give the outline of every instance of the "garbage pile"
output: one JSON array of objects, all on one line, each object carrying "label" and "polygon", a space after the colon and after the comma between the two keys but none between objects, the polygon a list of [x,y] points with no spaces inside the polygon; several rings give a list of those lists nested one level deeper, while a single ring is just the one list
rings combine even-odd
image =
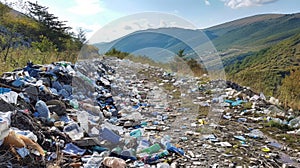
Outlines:
[{"label": "garbage pile", "polygon": [[279,107],[279,103],[274,97],[269,100],[262,94],[257,94],[250,89],[228,81],[211,81],[205,76],[201,77],[181,76],[147,64],[135,63],[125,59],[108,58],[80,61],[75,64],[67,62],[59,62],[46,65],[35,65],[29,62],[25,68],[4,73],[0,80],[0,167],[84,167],[88,168],[107,167],[115,168],[130,167],[157,167],[161,168],[178,167],[299,167],[300,158],[299,145],[300,131],[300,119],[293,110],[287,111]]}]

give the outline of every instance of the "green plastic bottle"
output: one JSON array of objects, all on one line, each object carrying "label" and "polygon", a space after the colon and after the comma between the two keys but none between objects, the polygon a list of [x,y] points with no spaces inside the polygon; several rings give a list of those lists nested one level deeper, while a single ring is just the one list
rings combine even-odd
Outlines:
[{"label": "green plastic bottle", "polygon": [[157,143],[149,147],[142,150],[141,151],[140,153],[144,153],[151,154],[159,152],[160,149],[161,151],[161,146]]}]

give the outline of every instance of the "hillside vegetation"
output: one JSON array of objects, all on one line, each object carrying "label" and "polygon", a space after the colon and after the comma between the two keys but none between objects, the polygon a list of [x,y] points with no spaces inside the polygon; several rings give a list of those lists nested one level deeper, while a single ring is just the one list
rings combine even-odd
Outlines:
[{"label": "hillside vegetation", "polygon": [[271,14],[259,15],[245,18],[237,20],[216,26],[206,29],[205,31],[212,40],[212,41],[218,50],[225,50],[231,48],[250,47],[267,46],[288,38],[300,32],[300,14],[298,13],[296,14],[288,14],[284,15],[280,14]]},{"label": "hillside vegetation", "polygon": [[300,109],[300,74],[300,33],[271,47],[266,48],[259,51],[260,52],[253,53],[241,60],[236,61],[235,63],[227,67],[226,70],[228,74],[229,79],[233,80],[247,86],[251,86],[255,90],[259,92],[263,92],[267,95],[279,97],[284,103],[284,105]]},{"label": "hillside vegetation", "polygon": [[61,21],[55,16],[47,11],[49,9],[36,3],[25,2],[27,12],[24,14],[14,10],[6,5],[0,3],[0,72],[8,71],[18,67],[22,67],[30,60],[38,64],[50,63],[54,61],[64,60],[74,62],[77,58],[78,53],[86,40],[84,33],[81,29],[78,34],[73,33],[70,27],[67,26],[65,21]]}]

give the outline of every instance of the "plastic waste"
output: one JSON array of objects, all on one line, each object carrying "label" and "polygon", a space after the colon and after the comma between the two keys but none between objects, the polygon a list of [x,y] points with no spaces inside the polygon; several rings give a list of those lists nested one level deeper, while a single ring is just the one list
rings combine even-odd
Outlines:
[{"label": "plastic waste", "polygon": [[12,82],[12,86],[17,87],[22,87],[25,83],[22,79],[18,79]]},{"label": "plastic waste", "polygon": [[147,148],[141,150],[139,153],[145,153],[152,154],[158,152],[161,148],[161,146],[157,143],[155,144],[154,144],[151,146]]},{"label": "plastic waste", "polygon": [[51,118],[50,117],[50,112],[45,102],[41,100],[40,100],[36,103],[35,107],[38,113],[39,113],[39,117],[43,117],[47,119]]},{"label": "plastic waste", "polygon": [[297,117],[289,121],[288,125],[293,128],[300,128],[300,117]]},{"label": "plastic waste", "polygon": [[261,130],[255,129],[253,130],[251,130],[251,132],[247,134],[249,137],[257,139],[255,138],[264,138],[264,136],[263,132],[259,131]]},{"label": "plastic waste", "polygon": [[244,141],[247,139],[243,136],[235,136],[233,137],[239,140]]},{"label": "plastic waste", "polygon": [[76,112],[77,116],[77,119],[80,124],[81,127],[87,132],[89,132],[89,114],[87,112],[83,111],[78,111]]},{"label": "plastic waste", "polygon": [[158,163],[157,166],[157,168],[170,168],[170,165],[167,163]]},{"label": "plastic waste", "polygon": [[[11,121],[11,114],[13,113],[9,112],[4,112],[6,113],[0,112],[0,141],[4,139],[4,138],[8,136],[10,131],[9,130],[10,125]],[[2,144],[1,142],[0,145]]]},{"label": "plastic waste", "polygon": [[14,128],[15,133],[18,134],[23,135],[29,138],[35,142],[37,142],[37,140],[38,140],[36,135],[32,132],[28,130],[15,130]]},{"label": "plastic waste", "polygon": [[136,130],[132,130],[130,133],[130,136],[137,138],[141,137],[143,133],[142,133],[141,129],[134,129]]},{"label": "plastic waste", "polygon": [[169,135],[165,135],[161,140],[161,144],[165,146],[165,150],[166,149],[170,152],[172,152],[180,155],[184,155],[184,151],[181,149],[174,146],[170,143],[171,139],[171,137]]},{"label": "plastic waste", "polygon": [[73,122],[71,123],[70,123],[64,127],[63,131],[73,140],[77,140],[82,138],[83,136],[84,138],[84,132],[82,128],[80,127],[79,126],[77,123]]},{"label": "plastic waste", "polygon": [[261,150],[264,152],[270,152],[271,151],[270,148],[266,147],[263,147]]},{"label": "plastic waste", "polygon": [[157,161],[158,160],[162,158],[164,158],[164,157],[169,155],[169,152],[166,150],[163,151],[157,154],[151,156],[150,154],[150,156],[146,156],[142,157],[142,161],[147,164],[150,164]]},{"label": "plastic waste", "polygon": [[24,158],[29,155],[29,150],[27,148],[23,147],[24,148],[20,148],[16,150],[19,155],[23,158]]},{"label": "plastic waste", "polygon": [[108,151],[110,149],[99,146],[94,146],[93,145],[92,150],[100,153],[104,151]]},{"label": "plastic waste", "polygon": [[69,101],[70,104],[74,109],[78,109],[79,108],[79,104],[77,100],[75,99],[73,99]]},{"label": "plastic waste", "polygon": [[99,153],[95,152],[93,152],[93,154],[88,160],[86,164],[83,164],[83,167],[86,168],[99,168],[101,165],[101,161],[102,163],[103,158]]},{"label": "plastic waste", "polygon": [[105,127],[106,128],[102,128],[99,132],[99,136],[100,140],[106,140],[112,143],[113,144],[118,144],[120,140],[121,137],[109,129]]},{"label": "plastic waste", "polygon": [[17,104],[17,102],[18,94],[16,92],[12,91],[4,93],[2,93],[0,94],[0,98],[7,102],[7,103],[16,104]]},{"label": "plastic waste", "polygon": [[84,149],[82,149],[75,145],[71,143],[67,143],[69,144],[66,144],[64,150],[61,151],[65,153],[67,154],[76,155],[82,155],[87,151]]},{"label": "plastic waste", "polygon": [[103,159],[103,163],[102,161],[103,165],[104,165],[111,168],[125,168],[126,166],[126,162],[122,159],[114,157],[106,157]]},{"label": "plastic waste", "polygon": [[0,87],[0,94],[2,94],[10,92],[12,90],[9,88],[4,88]]}]

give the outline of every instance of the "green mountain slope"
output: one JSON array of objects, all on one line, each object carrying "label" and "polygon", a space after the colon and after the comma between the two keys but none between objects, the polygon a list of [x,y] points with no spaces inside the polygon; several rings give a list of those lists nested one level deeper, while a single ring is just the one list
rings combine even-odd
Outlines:
[{"label": "green mountain slope", "polygon": [[259,92],[263,92],[268,95],[280,96],[281,92],[280,94],[283,79],[288,76],[289,76],[291,71],[296,71],[300,69],[300,34],[297,34],[271,47],[263,49],[258,52],[251,54],[242,60],[237,61],[233,64],[225,68],[230,79],[240,83],[244,85],[251,86],[255,90]]},{"label": "green mountain slope", "polygon": [[290,37],[295,34],[300,33],[300,13],[295,14],[288,14],[284,15],[280,14],[273,14],[259,15],[245,18],[223,24],[206,29],[205,32],[211,37],[214,44],[218,50],[224,50],[235,47],[253,47],[270,45],[274,43]]},{"label": "green mountain slope", "polygon": [[[176,34],[184,38],[182,39],[191,39],[192,43],[202,46],[208,37],[211,40],[217,50],[221,52],[222,59],[225,61],[225,66],[229,65],[237,59],[243,59],[250,53],[258,51],[263,48],[268,47],[292,36],[300,33],[300,13],[296,14],[270,14],[258,15],[237,20],[226,23],[202,30],[192,30],[176,28],[166,28],[146,30],[135,32],[123,37],[108,43],[99,43],[94,45],[99,48],[100,52],[104,53],[111,48],[115,48],[118,50],[131,53],[141,49],[153,47],[163,50],[167,50],[173,53],[184,48],[187,53],[192,52],[192,48],[183,42],[176,38]],[[138,55],[152,55],[151,57],[158,55],[165,55],[166,53],[161,54],[158,52],[152,52],[152,50],[143,50]]]}]

